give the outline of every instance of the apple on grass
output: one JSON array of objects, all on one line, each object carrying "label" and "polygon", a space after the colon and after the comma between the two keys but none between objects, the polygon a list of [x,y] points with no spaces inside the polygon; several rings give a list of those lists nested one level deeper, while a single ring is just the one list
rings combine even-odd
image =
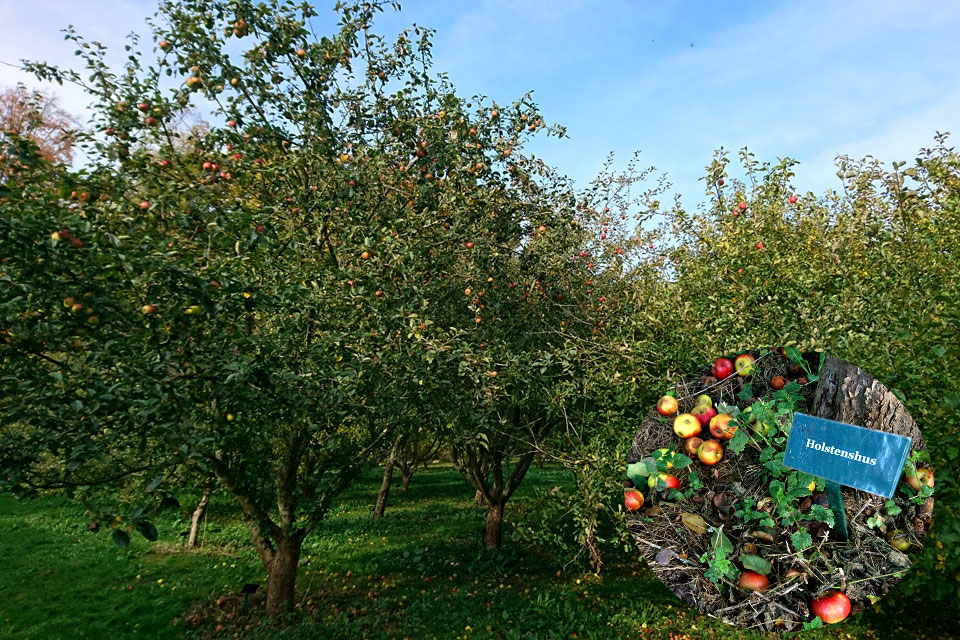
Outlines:
[{"label": "apple on grass", "polygon": [[731,424],[732,417],[727,413],[715,415],[709,422],[709,429],[712,436],[718,440],[731,439],[738,428],[735,424]]},{"label": "apple on grass", "polygon": [[636,511],[642,507],[644,503],[644,499],[642,494],[634,489],[629,489],[624,491],[625,508],[629,511]]},{"label": "apple on grass", "polygon": [[811,612],[822,620],[826,624],[832,624],[843,620],[849,615],[851,608],[851,603],[848,597],[844,593],[834,590],[813,599],[810,606]]},{"label": "apple on grass", "polygon": [[746,570],[740,573],[738,583],[738,587],[746,591],[755,592],[760,592],[766,590],[769,586],[769,579],[765,575],[752,571]]},{"label": "apple on grass", "polygon": [[698,405],[693,408],[690,413],[699,421],[702,428],[708,426],[710,422],[717,414],[716,410],[712,407],[703,405]]},{"label": "apple on grass", "polygon": [[736,357],[734,361],[734,367],[738,375],[745,377],[752,375],[755,370],[755,359],[752,355],[746,354],[741,354]]},{"label": "apple on grass", "polygon": [[701,423],[695,416],[689,413],[679,414],[675,419],[673,427],[675,434],[681,438],[687,439],[700,434],[702,428]]},{"label": "apple on grass", "polygon": [[657,404],[657,412],[664,416],[669,416],[675,414],[678,410],[678,404],[676,398],[668,395],[664,395],[659,400]]},{"label": "apple on grass", "polygon": [[712,407],[713,403],[711,398],[708,394],[703,394],[698,396],[695,402],[695,406],[699,406]]},{"label": "apple on grass", "polygon": [[689,457],[693,458],[697,457],[697,451],[703,442],[702,438],[696,437],[692,437],[685,440],[684,445],[684,451]]},{"label": "apple on grass", "polygon": [[719,462],[723,456],[723,448],[718,440],[711,439],[703,442],[697,450],[698,459],[704,464],[711,466]]},{"label": "apple on grass", "polygon": [[723,380],[730,376],[734,370],[734,364],[728,358],[718,358],[711,364],[711,374],[719,380]]},{"label": "apple on grass", "polygon": [[782,390],[786,383],[785,379],[782,376],[778,375],[772,378],[770,382],[771,387],[776,390]]}]

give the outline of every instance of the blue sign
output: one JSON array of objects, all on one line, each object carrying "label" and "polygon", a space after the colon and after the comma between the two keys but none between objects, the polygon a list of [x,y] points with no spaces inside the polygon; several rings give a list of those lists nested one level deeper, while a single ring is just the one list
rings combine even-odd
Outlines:
[{"label": "blue sign", "polygon": [[815,417],[795,412],[783,463],[787,467],[890,499],[894,494],[911,446],[911,438],[894,434]]}]

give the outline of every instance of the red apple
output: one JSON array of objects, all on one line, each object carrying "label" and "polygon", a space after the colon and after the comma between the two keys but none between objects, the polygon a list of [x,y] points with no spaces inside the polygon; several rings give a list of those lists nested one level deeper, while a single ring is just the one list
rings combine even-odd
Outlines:
[{"label": "red apple", "polygon": [[731,418],[730,414],[718,414],[711,419],[709,423],[709,428],[711,435],[718,440],[731,439],[737,428],[735,424],[730,424]]},{"label": "red apple", "polygon": [[765,575],[752,571],[744,571],[740,574],[738,582],[738,587],[746,591],[755,592],[763,591],[769,587],[769,579]]},{"label": "red apple", "polygon": [[912,476],[909,474],[905,474],[905,481],[916,491],[920,491],[921,486],[925,485],[934,488],[934,476],[931,470],[923,468],[919,468]]},{"label": "red apple", "polygon": [[700,423],[701,427],[707,427],[712,419],[718,414],[713,407],[701,405],[698,405],[693,408],[690,413],[695,416]]},{"label": "red apple", "polygon": [[739,204],[739,208],[740,210],[744,210],[748,207],[747,206],[746,202],[740,202]]},{"label": "red apple", "polygon": [[849,599],[846,595],[839,591],[834,590],[826,593],[812,600],[810,607],[812,613],[817,616],[826,624],[832,624],[843,620],[849,615],[851,608],[851,603]]},{"label": "red apple", "polygon": [[722,178],[718,179],[718,184],[719,186],[723,186],[724,184],[724,180],[725,179]]},{"label": "red apple", "polygon": [[729,359],[723,358],[717,358],[711,366],[711,374],[719,380],[725,379],[733,373],[734,369],[734,365]]},{"label": "red apple", "polygon": [[665,489],[679,489],[680,485],[679,479],[675,476],[661,472],[657,474],[651,475],[648,479],[648,486],[651,488],[655,488],[659,485],[658,480],[662,479],[665,484]]},{"label": "red apple", "polygon": [[678,404],[676,398],[672,396],[664,395],[659,400],[657,404],[657,411],[664,416],[669,416],[675,414],[678,410]]},{"label": "red apple", "polygon": [[789,201],[791,204],[795,204],[797,202],[798,198],[796,195],[792,195],[791,197],[790,195]]},{"label": "red apple", "polygon": [[142,305],[141,312],[144,315],[148,315],[153,314],[157,312],[157,306],[150,304]]},{"label": "red apple", "polygon": [[696,437],[692,437],[685,440],[684,445],[684,451],[688,456],[692,458],[697,457],[697,451],[703,442],[702,438]]},{"label": "red apple", "polygon": [[776,390],[781,390],[785,386],[786,382],[783,377],[778,375],[773,377],[770,382],[771,387]]},{"label": "red apple", "polygon": [[628,489],[630,490],[625,490],[624,495],[625,506],[628,511],[635,511],[641,508],[645,502],[642,494],[634,489]]},{"label": "red apple", "polygon": [[764,248],[764,246],[762,242],[757,242],[755,246],[757,250],[760,250]]},{"label": "red apple", "polygon": [[137,108],[142,112],[146,112],[150,109],[148,103],[144,102],[140,102],[139,104],[138,102]]},{"label": "red apple", "polygon": [[706,441],[698,448],[697,455],[700,461],[708,466],[712,466],[721,460],[723,456],[723,448],[719,441],[711,439]]},{"label": "red apple", "polygon": [[150,204],[148,201],[142,201],[139,203],[139,207],[141,210],[145,210],[149,208]]},{"label": "red apple", "polygon": [[746,377],[752,375],[755,370],[755,359],[752,355],[746,354],[741,354],[736,357],[734,361],[734,366],[739,376]]},{"label": "red apple", "polygon": [[695,416],[688,413],[678,415],[675,419],[673,428],[675,433],[680,437],[685,439],[698,435],[701,431],[702,427],[700,422]]}]

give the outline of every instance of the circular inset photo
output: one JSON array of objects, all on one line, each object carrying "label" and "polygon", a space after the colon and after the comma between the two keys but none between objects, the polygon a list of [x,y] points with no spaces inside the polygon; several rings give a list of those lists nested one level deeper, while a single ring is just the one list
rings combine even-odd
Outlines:
[{"label": "circular inset photo", "polygon": [[933,510],[934,475],[919,429],[896,395],[862,369],[834,357],[787,347],[740,352],[718,358],[679,380],[668,382],[670,388],[644,418],[631,444],[623,497],[637,545],[653,571],[674,594],[703,613],[740,627],[766,631],[790,631],[838,622],[870,606],[890,590],[911,566],[910,554],[920,550]]}]

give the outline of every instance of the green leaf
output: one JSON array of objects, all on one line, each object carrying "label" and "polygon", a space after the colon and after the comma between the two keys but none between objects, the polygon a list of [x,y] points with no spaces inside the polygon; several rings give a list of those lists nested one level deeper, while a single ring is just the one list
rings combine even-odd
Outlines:
[{"label": "green leaf", "polygon": [[638,461],[627,465],[627,477],[638,487],[645,485],[649,476],[653,473],[657,471],[656,466],[643,461]]},{"label": "green leaf", "polygon": [[128,547],[130,543],[130,539],[128,534],[124,531],[118,529],[114,529],[111,536],[114,543],[119,547],[124,548]]},{"label": "green leaf", "polygon": [[739,558],[744,568],[766,575],[769,574],[772,569],[772,563],[769,561],[757,555],[745,554],[741,554]]},{"label": "green leaf", "polygon": [[813,540],[809,533],[805,529],[791,534],[791,543],[795,551],[801,551],[813,545]]},{"label": "green leaf", "polygon": [[734,547],[724,532],[722,527],[715,529],[711,544],[714,549],[719,549],[728,554],[734,552]]},{"label": "green leaf", "polygon": [[785,349],[787,357],[793,362],[797,364],[803,364],[802,351],[794,347],[786,347]]},{"label": "green leaf", "polygon": [[746,446],[750,441],[750,437],[746,429],[741,426],[737,430],[728,444],[728,450],[740,455]]},{"label": "green leaf", "polygon": [[150,522],[141,522],[137,524],[137,531],[141,533],[148,541],[156,541],[158,538],[158,531],[154,525]]},{"label": "green leaf", "polygon": [[684,454],[677,453],[672,457],[671,461],[675,468],[684,468],[692,464],[692,460]]}]

